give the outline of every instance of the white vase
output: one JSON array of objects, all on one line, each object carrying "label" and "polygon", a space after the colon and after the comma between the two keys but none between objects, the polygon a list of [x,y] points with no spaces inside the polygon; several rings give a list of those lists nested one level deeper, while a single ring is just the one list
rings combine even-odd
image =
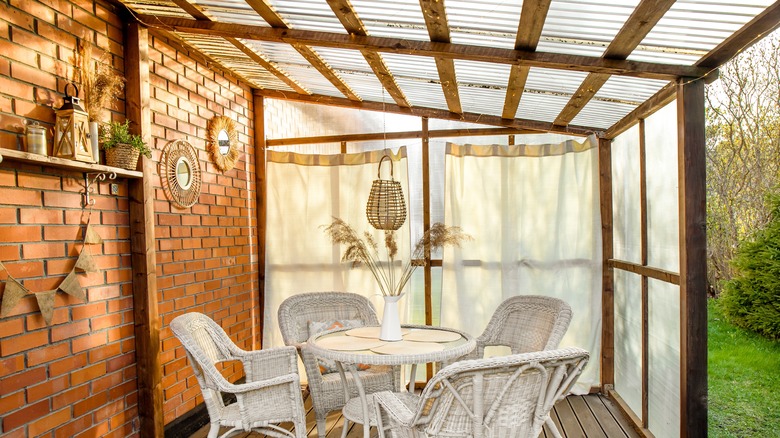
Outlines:
[{"label": "white vase", "polygon": [[383,296],[384,300],[384,309],[379,339],[385,341],[398,341],[402,340],[402,336],[398,308],[398,301],[401,299],[402,295],[396,296]]},{"label": "white vase", "polygon": [[99,144],[99,129],[98,122],[92,121],[88,123],[89,125],[90,144],[94,162],[100,165]]}]

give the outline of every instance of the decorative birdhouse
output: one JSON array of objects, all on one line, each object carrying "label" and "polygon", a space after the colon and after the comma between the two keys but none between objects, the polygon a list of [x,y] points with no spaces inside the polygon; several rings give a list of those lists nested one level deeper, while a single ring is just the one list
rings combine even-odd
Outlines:
[{"label": "decorative birdhouse", "polygon": [[[53,149],[53,156],[91,163],[95,163],[89,138],[88,115],[80,105],[80,100],[78,96],[78,89],[74,83],[66,84],[64,101],[61,108],[55,111],[56,116],[55,135]],[[69,96],[68,89],[71,85],[75,90],[75,96]]]}]

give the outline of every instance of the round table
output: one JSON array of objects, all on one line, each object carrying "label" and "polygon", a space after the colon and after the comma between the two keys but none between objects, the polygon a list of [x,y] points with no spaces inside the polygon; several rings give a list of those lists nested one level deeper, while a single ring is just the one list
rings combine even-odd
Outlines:
[{"label": "round table", "polygon": [[[359,329],[339,329],[324,332],[311,336],[307,342],[308,347],[314,355],[335,361],[345,388],[345,397],[348,401],[343,410],[343,414],[346,420],[364,425],[364,437],[368,438],[370,426],[375,426],[374,409],[369,409],[369,402],[354,364],[402,366],[400,365],[412,365],[412,376],[414,376],[417,364],[446,361],[460,357],[472,351],[476,346],[474,338],[465,332],[450,328],[419,325],[403,325],[404,340],[396,342],[382,341],[378,339],[379,328],[376,326],[376,339],[366,336],[351,336],[348,332],[356,333]],[[343,364],[352,372],[359,397],[349,399]],[[342,432],[342,437],[346,435],[346,425]],[[359,331],[370,331],[373,329],[363,328]],[[412,377],[410,384],[415,383]],[[362,415],[356,415],[359,411]]]}]

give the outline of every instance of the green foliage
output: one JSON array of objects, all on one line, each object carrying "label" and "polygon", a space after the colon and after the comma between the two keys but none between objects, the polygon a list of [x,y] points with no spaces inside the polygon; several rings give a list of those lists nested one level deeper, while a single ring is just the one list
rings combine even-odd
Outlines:
[{"label": "green foliage", "polygon": [[768,340],[751,332],[740,329],[726,322],[721,310],[721,300],[710,300],[708,304],[708,436],[712,438],[755,437],[769,437],[778,436],[777,426],[780,422],[780,376],[780,342]]},{"label": "green foliage", "polygon": [[131,134],[129,130],[129,121],[125,121],[124,123],[112,122],[101,126],[101,143],[104,150],[110,149],[119,144],[128,144],[139,151],[142,154],[148,158],[151,158],[151,151],[143,141],[141,136]]},{"label": "green foliage", "polygon": [[780,339],[780,194],[776,191],[767,195],[767,202],[771,207],[770,220],[765,228],[757,231],[751,239],[744,242],[737,251],[732,263],[736,274],[730,281],[726,282],[721,301],[725,315],[734,324],[774,339]]}]

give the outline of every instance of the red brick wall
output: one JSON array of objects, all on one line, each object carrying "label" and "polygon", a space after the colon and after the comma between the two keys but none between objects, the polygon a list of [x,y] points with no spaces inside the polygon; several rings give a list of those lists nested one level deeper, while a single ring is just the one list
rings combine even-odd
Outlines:
[{"label": "red brick wall", "polygon": [[[151,88],[155,163],[168,140],[186,138],[199,152],[203,181],[199,203],[185,210],[174,208],[163,194],[159,178],[155,178],[156,202],[157,273],[162,350],[164,414],[166,424],[203,401],[179,341],[173,338],[168,325],[175,316],[190,310],[203,312],[215,319],[242,348],[259,348],[258,281],[251,90],[187,49],[150,32]],[[0,318],[0,436],[138,436],[138,422],[127,195],[126,181],[119,178],[119,196],[109,196],[108,183],[99,184],[93,220],[105,243],[90,247],[102,272],[79,276],[88,298],[86,305],[59,291],[51,328],[45,325],[32,295],[23,299],[8,318]],[[0,148],[22,149],[23,119],[35,119],[50,127],[55,119],[51,108],[60,106],[63,87],[72,77],[73,50],[79,37],[109,49],[114,68],[123,71],[123,25],[111,5],[102,1],[49,2],[11,0],[0,3]],[[0,166],[0,261],[31,291],[44,291],[56,287],[75,262],[86,217],[81,207],[82,174],[5,160]],[[206,122],[214,115],[225,115],[237,121],[242,155],[235,169],[223,174],[214,167],[205,151]],[[124,120],[124,102],[119,101],[104,118]],[[228,365],[223,372],[232,381],[242,376],[240,367]]]},{"label": "red brick wall", "polygon": [[[160,298],[159,313],[163,325],[161,363],[163,367],[164,417],[166,424],[203,402],[201,393],[181,346],[169,329],[170,320],[184,312],[195,311],[204,313],[219,323],[240,347],[246,349],[259,348],[259,312],[254,171],[253,167],[252,91],[235,78],[207,65],[207,61],[176,42],[150,32],[149,56],[153,64],[150,68],[150,88],[154,142],[154,159],[158,161],[165,146],[170,140],[185,139],[198,151],[203,182],[198,202],[190,208],[178,209],[166,199],[159,181],[155,182],[156,191],[157,285]],[[205,149],[207,120],[216,115],[224,115],[236,121],[240,144],[241,156],[234,169],[223,173],[213,165]],[[234,364],[225,367],[224,374],[231,382],[242,376],[241,367]]]}]

